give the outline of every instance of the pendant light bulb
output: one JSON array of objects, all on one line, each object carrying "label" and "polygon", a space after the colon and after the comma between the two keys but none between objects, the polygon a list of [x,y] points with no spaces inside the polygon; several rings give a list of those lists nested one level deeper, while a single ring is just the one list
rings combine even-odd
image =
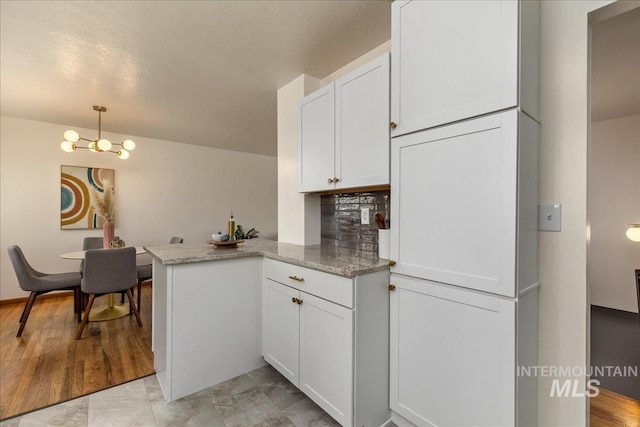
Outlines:
[{"label": "pendant light bulb", "polygon": [[629,224],[629,227],[627,231],[626,230],[626,235],[629,240],[636,242],[640,242],[640,224]]},{"label": "pendant light bulb", "polygon": [[95,152],[99,152],[97,145],[97,142],[93,141],[89,143],[87,149],[88,147],[90,151]]},{"label": "pendant light bulb", "polygon": [[66,140],[59,145],[61,145],[61,149],[66,152],[72,152],[76,150],[76,144],[70,141]]},{"label": "pendant light bulb", "polygon": [[128,158],[129,158],[129,153],[126,149],[122,149],[118,151],[117,154],[119,158],[124,160]]},{"label": "pendant light bulb", "polygon": [[97,143],[97,147],[102,151],[107,151],[111,149],[112,148],[112,144],[109,140],[105,139],[100,139]]},{"label": "pendant light bulb", "polygon": [[136,145],[134,141],[129,139],[125,140],[122,143],[123,148],[129,151],[133,151],[136,147]]},{"label": "pendant light bulb", "polygon": [[74,143],[80,140],[80,136],[77,131],[71,130],[66,130],[63,135],[64,135],[65,140]]}]

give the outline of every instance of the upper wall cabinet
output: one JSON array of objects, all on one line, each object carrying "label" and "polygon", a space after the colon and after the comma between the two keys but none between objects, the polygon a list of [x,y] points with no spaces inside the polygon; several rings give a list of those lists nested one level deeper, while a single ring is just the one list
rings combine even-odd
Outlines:
[{"label": "upper wall cabinet", "polygon": [[298,143],[299,161],[298,179],[300,192],[310,192],[371,186],[389,184],[389,131],[388,127],[390,95],[389,54],[386,54],[300,100],[298,112],[299,139]]},{"label": "upper wall cabinet", "polygon": [[300,101],[298,108],[298,176],[299,192],[319,191],[333,188],[334,168],[335,106],[334,85],[330,84],[307,96]]},{"label": "upper wall cabinet", "polygon": [[397,136],[517,106],[538,121],[539,1],[395,1],[392,5],[392,69],[391,136]]}]

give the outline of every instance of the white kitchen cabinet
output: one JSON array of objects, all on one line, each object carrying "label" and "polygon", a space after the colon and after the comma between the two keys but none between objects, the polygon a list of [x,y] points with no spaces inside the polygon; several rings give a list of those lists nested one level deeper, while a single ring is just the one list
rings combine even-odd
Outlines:
[{"label": "white kitchen cabinet", "polygon": [[391,189],[391,283],[396,286],[391,298],[391,398],[392,420],[399,426],[501,425],[537,426],[537,378],[516,377],[516,367],[537,365],[538,225],[538,124],[539,1],[396,1],[392,4]]},{"label": "white kitchen cabinet", "polygon": [[392,62],[391,133],[393,137],[517,106],[534,118],[538,119],[539,2],[531,0],[523,1],[415,1],[395,1],[392,5]]},{"label": "white kitchen cabinet", "polygon": [[[517,340],[534,343],[537,339],[537,328],[529,317],[537,301],[537,291],[530,292],[517,300],[497,297],[444,284],[392,275],[392,282],[396,289],[391,294],[391,407],[393,411],[417,426],[500,426],[516,425],[517,416],[521,425],[536,425],[535,418],[528,418],[536,407],[535,383],[532,394],[529,382],[536,379],[516,377],[516,366],[536,359],[537,348],[529,346],[527,351]],[[534,324],[533,329],[521,328],[520,324]]]},{"label": "white kitchen cabinet", "polygon": [[[298,105],[298,179],[300,192],[325,190],[332,185],[335,174],[334,144],[335,132],[335,108],[334,85],[330,84],[307,96]],[[327,183],[330,178],[331,183]]]},{"label": "white kitchen cabinet", "polygon": [[300,101],[298,122],[299,128],[299,192],[309,192],[353,188],[389,184],[389,131],[388,127],[390,95],[389,53],[380,57],[309,95]]},{"label": "white kitchen cabinet", "polygon": [[389,130],[388,126],[389,116],[390,94],[389,54],[385,54],[355,71],[335,81],[336,111],[335,166],[335,177],[339,179],[335,184],[335,189],[341,189],[389,184]]},{"label": "white kitchen cabinet", "polygon": [[294,300],[299,297],[299,291],[265,278],[263,285],[263,301],[264,311],[262,352],[266,361],[273,366],[292,383],[297,385],[299,381],[298,375],[299,371],[299,338],[300,334],[299,319],[299,309]]},{"label": "white kitchen cabinet", "polygon": [[352,310],[265,278],[264,285],[264,327],[263,352],[265,360],[273,366],[295,385],[308,395],[343,425],[351,416],[352,411],[353,327],[353,314]]},{"label": "white kitchen cabinet", "polygon": [[348,425],[351,421],[353,410],[353,310],[341,306],[300,291],[300,377],[299,388],[334,418],[343,425]]},{"label": "white kitchen cabinet", "polygon": [[392,158],[391,217],[396,218],[391,237],[391,259],[397,263],[390,270],[395,273],[512,297],[516,297],[520,291],[537,284],[537,246],[538,142],[539,124],[523,113],[513,109],[508,111],[395,138],[392,143]]},{"label": "white kitchen cabinet", "polygon": [[263,353],[265,360],[286,377],[343,426],[380,426],[390,419],[388,385],[388,327],[389,275],[387,271],[372,273],[352,278],[346,278],[265,258],[263,288]]}]

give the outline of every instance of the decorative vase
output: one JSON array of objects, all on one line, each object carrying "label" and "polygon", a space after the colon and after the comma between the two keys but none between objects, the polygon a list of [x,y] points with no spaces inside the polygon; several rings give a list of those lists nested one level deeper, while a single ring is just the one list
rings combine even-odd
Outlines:
[{"label": "decorative vase", "polygon": [[125,242],[117,236],[115,236],[113,240],[112,240],[110,244],[110,248],[113,249],[125,248],[126,246]]},{"label": "decorative vase", "polygon": [[114,238],[114,225],[111,220],[106,220],[103,225],[103,248],[105,249],[109,249],[112,241]]}]

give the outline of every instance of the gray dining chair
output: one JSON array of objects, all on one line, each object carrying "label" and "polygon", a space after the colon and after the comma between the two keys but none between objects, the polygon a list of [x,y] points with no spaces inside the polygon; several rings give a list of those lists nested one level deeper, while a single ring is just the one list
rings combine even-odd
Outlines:
[{"label": "gray dining chair", "polygon": [[[138,276],[137,285],[137,299],[138,309],[141,305],[141,287],[143,282],[147,281],[152,279],[152,264],[146,264],[142,265],[137,265],[137,278]],[[183,243],[183,238],[173,236],[170,240],[169,244],[179,244]]]},{"label": "gray dining chair", "polygon": [[64,290],[72,290],[74,293],[74,308],[77,314],[77,320],[80,322],[81,311],[80,306],[80,292],[81,276],[79,272],[60,273],[50,274],[40,272],[34,269],[27,261],[21,249],[17,245],[8,247],[9,256],[18,280],[19,285],[21,289],[31,293],[20,317],[20,326],[16,336],[21,337],[29,316],[31,310],[37,296],[53,291]]},{"label": "gray dining chair", "polygon": [[[103,241],[103,237],[85,237],[83,240],[82,250],[99,249],[104,248]],[[79,307],[83,310],[86,305],[88,301],[87,295],[80,292],[80,303]],[[83,275],[84,265],[84,258],[80,263],[80,274]]]},{"label": "gray dining chair", "polygon": [[136,251],[135,246],[121,249],[103,250],[88,250],[85,254],[85,262],[81,285],[81,290],[89,295],[89,300],[76,336],[76,340],[80,339],[88,320],[90,311],[96,296],[112,293],[125,292],[129,300],[130,306],[139,326],[142,327],[139,311],[135,304],[131,290],[137,281],[136,270]]},{"label": "gray dining chair", "polygon": [[[83,245],[82,250],[99,249],[103,248],[103,237],[85,237],[83,240]],[[84,260],[82,260],[80,266],[80,271],[82,274],[84,267]]]}]

